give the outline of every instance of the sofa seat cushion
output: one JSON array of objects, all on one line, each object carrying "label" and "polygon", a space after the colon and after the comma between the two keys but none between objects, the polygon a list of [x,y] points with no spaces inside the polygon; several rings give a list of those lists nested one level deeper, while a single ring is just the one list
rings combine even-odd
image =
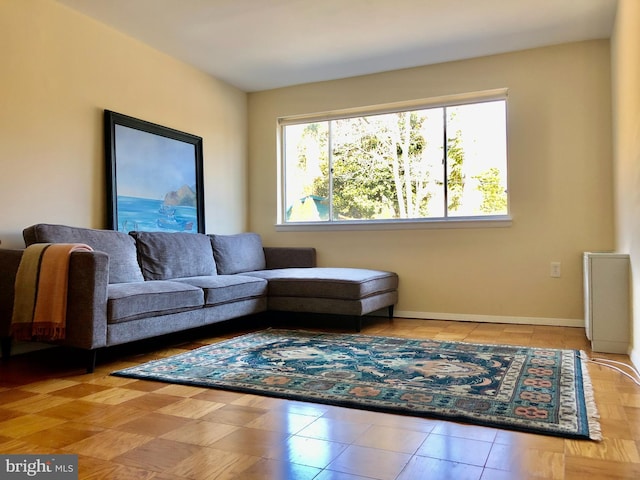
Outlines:
[{"label": "sofa seat cushion", "polygon": [[108,285],[107,318],[108,323],[119,323],[146,317],[179,312],[204,306],[204,295],[201,289],[181,282],[165,281],[149,281],[123,284]]},{"label": "sofa seat cushion", "polygon": [[238,301],[250,298],[254,298],[266,296],[267,292],[267,281],[263,279],[259,278],[241,275],[218,275],[214,276],[204,276],[176,279],[174,281],[197,287],[204,291],[204,297],[205,305],[209,306]]},{"label": "sofa seat cushion", "polygon": [[246,273],[269,281],[268,292],[269,296],[323,298],[357,300],[384,292],[395,291],[398,286],[398,277],[396,273],[384,271],[354,268],[331,268],[316,267],[312,268],[294,268],[267,270]]},{"label": "sofa seat cushion", "polygon": [[139,261],[145,280],[170,280],[176,278],[210,275],[217,274],[210,238],[206,235],[197,233],[169,232],[131,232],[130,234],[136,241]]},{"label": "sofa seat cushion", "polygon": [[144,279],[138,263],[135,240],[126,233],[108,230],[100,230],[52,224],[36,224],[23,230],[24,243],[28,246],[34,243],[84,243],[90,246],[95,250],[104,252],[109,255],[109,283],[142,282]]}]

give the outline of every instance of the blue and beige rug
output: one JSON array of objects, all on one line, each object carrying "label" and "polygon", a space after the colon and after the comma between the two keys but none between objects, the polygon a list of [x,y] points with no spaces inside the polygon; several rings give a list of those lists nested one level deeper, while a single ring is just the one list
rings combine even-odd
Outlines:
[{"label": "blue and beige rug", "polygon": [[601,435],[588,372],[578,350],[540,349],[523,347],[370,336],[358,334],[338,334],[270,329],[224,341],[171,357],[114,372],[118,376],[254,393],[284,398],[379,411],[453,420],[493,427],[573,438],[600,440]]}]

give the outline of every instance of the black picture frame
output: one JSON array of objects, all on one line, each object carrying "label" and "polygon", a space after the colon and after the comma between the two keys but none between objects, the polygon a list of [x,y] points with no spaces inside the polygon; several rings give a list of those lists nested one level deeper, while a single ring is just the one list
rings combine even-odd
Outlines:
[{"label": "black picture frame", "polygon": [[152,231],[205,233],[203,169],[203,141],[200,137],[105,109],[104,115],[105,150],[107,175],[107,223],[109,229],[125,232],[136,231]]}]

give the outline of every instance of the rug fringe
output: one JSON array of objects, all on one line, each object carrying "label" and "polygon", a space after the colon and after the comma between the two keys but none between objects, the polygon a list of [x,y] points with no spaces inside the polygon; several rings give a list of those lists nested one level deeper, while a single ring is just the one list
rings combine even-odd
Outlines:
[{"label": "rug fringe", "polygon": [[593,387],[587,366],[589,357],[586,352],[581,350],[580,353],[580,357],[583,381],[583,386],[585,401],[587,412],[587,418],[589,430],[589,439],[596,441],[602,441],[603,437],[599,420],[600,417],[596,403]]}]

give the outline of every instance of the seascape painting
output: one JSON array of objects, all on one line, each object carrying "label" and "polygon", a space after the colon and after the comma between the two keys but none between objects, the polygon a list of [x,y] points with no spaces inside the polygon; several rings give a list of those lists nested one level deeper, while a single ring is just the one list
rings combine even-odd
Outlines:
[{"label": "seascape painting", "polygon": [[128,232],[133,231],[182,231],[193,233],[198,231],[197,226],[196,208],[192,206],[173,206],[165,204],[163,200],[122,196],[117,196],[118,210],[118,231]]},{"label": "seascape painting", "polygon": [[202,205],[201,139],[194,136],[107,111],[107,123],[112,133],[108,139],[111,179],[109,191],[111,206],[110,220],[112,229],[124,232],[137,231],[155,231],[196,233],[204,231]]}]

